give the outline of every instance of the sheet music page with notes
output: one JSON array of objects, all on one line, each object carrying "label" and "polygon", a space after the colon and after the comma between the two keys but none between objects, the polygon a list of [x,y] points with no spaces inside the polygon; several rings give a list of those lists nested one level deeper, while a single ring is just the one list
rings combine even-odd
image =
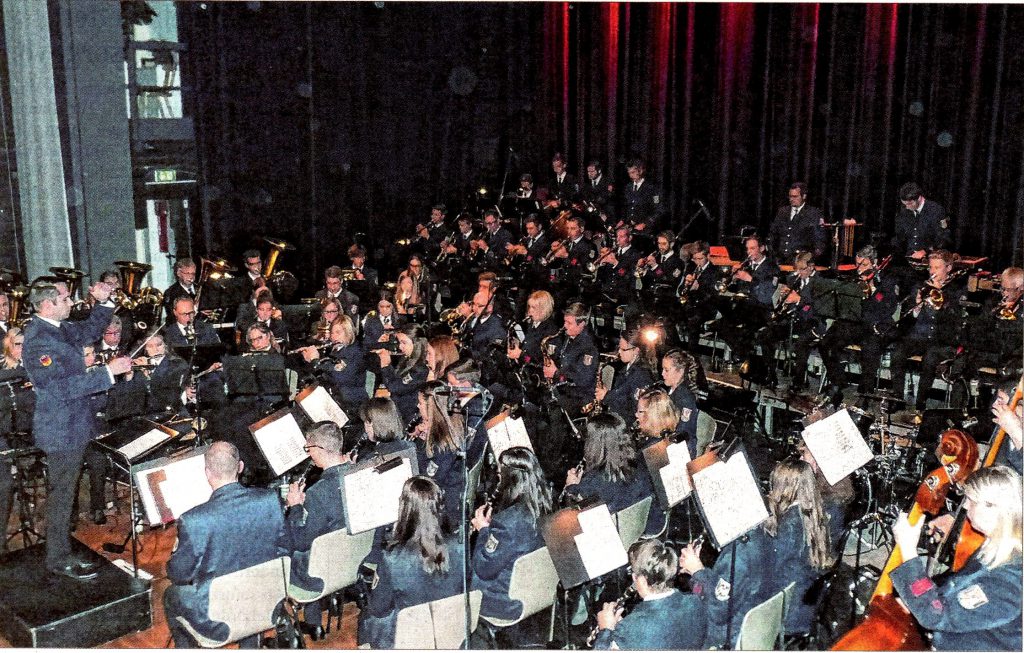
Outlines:
[{"label": "sheet music page with notes", "polygon": [[305,438],[293,414],[287,413],[280,418],[269,423],[252,433],[275,475],[279,476],[307,458],[308,454],[304,451]]},{"label": "sheet music page with notes", "polygon": [[512,446],[521,446],[532,450],[532,444],[523,419],[507,417],[486,431],[495,459],[500,459],[501,453]]},{"label": "sheet music page with notes", "polygon": [[410,460],[403,457],[399,465],[380,474],[374,465],[346,474],[341,482],[347,515],[349,534],[355,534],[396,522],[399,515],[399,500],[404,482],[413,475]]},{"label": "sheet music page with notes", "polygon": [[208,501],[212,494],[212,490],[205,475],[205,461],[204,456],[193,456],[173,463],[165,468],[167,479],[159,483],[160,491],[175,520],[192,508]]},{"label": "sheet music page with notes", "polygon": [[768,512],[757,482],[747,462],[745,454],[741,451],[732,455],[728,462],[717,462],[692,475],[692,482],[708,524],[712,531],[717,545],[721,547],[744,534],[768,518]]},{"label": "sheet music page with notes", "polygon": [[843,409],[813,423],[802,431],[802,437],[826,480],[833,485],[872,460],[873,456],[870,448],[847,410]]},{"label": "sheet music page with notes", "polygon": [[627,564],[628,558],[607,505],[602,504],[578,513],[579,524],[583,532],[574,536],[575,542],[590,580]]},{"label": "sheet music page with notes", "polygon": [[659,473],[664,486],[669,506],[675,506],[689,496],[692,490],[692,486],[686,464],[691,461],[687,444],[683,442],[669,444],[666,450],[669,461],[667,465],[659,469]]},{"label": "sheet music page with notes", "polygon": [[317,386],[310,394],[299,402],[301,408],[313,422],[330,421],[343,428],[349,421],[346,413],[323,386]]},{"label": "sheet music page with notes", "polygon": [[133,460],[140,455],[152,448],[171,438],[171,435],[160,429],[154,428],[116,450],[129,460]]}]

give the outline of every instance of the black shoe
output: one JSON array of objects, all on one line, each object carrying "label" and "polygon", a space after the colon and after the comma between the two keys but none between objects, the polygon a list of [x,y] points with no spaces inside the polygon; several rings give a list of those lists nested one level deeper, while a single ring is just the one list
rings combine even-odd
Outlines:
[{"label": "black shoe", "polygon": [[308,635],[312,641],[318,641],[323,639],[325,635],[324,629],[322,626],[305,622],[298,622],[299,630],[303,635]]},{"label": "black shoe", "polygon": [[86,581],[98,577],[98,571],[94,569],[90,571],[85,569],[76,561],[68,561],[62,565],[54,567],[47,566],[47,569],[53,574],[63,576],[78,581]]},{"label": "black shoe", "polygon": [[101,525],[105,524],[107,520],[105,513],[103,509],[97,509],[92,511],[92,519],[93,523],[97,525]]}]

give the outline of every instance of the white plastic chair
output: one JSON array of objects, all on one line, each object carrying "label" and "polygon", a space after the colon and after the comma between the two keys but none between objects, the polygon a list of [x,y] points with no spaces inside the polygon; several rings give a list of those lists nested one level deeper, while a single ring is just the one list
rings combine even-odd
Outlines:
[{"label": "white plastic chair", "polygon": [[[458,649],[465,638],[465,607],[463,594],[453,596],[405,608],[398,612],[394,644],[395,649]],[[470,591],[470,632],[474,631],[478,621],[482,595],[481,590]]]}]

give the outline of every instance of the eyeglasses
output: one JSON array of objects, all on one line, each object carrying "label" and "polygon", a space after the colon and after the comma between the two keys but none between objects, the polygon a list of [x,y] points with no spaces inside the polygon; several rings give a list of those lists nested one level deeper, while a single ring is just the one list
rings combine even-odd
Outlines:
[{"label": "eyeglasses", "polygon": [[629,347],[619,347],[618,351],[623,352],[628,352],[637,349],[637,347],[636,346],[633,346]]},{"label": "eyeglasses", "polygon": [[319,445],[304,445],[303,448],[304,452],[308,453],[311,449],[320,448],[322,449],[323,447]]}]

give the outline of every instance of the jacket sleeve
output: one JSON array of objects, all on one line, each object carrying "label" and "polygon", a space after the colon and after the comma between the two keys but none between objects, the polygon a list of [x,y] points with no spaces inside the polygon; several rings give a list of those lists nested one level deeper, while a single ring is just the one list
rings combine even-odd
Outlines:
[{"label": "jacket sleeve", "polygon": [[385,553],[376,569],[376,577],[368,601],[367,610],[372,616],[382,617],[394,610],[395,603],[394,580],[391,569],[395,555],[391,553]]},{"label": "jacket sleeve", "polygon": [[109,325],[114,313],[114,308],[98,304],[91,309],[88,319],[81,321],[64,321],[63,326],[78,346],[82,346],[95,342],[101,338],[105,329]]},{"label": "jacket sleeve", "polygon": [[201,561],[201,555],[198,551],[187,520],[182,519],[178,521],[177,529],[178,539],[174,550],[167,564],[167,577],[174,585],[187,585],[193,583]]},{"label": "jacket sleeve", "polygon": [[[28,338],[25,349],[24,363],[33,383],[38,389],[64,400],[85,397],[109,389],[113,384],[106,366],[89,369],[72,375],[58,355],[51,357],[46,344]],[[41,362],[45,356],[51,361],[45,365]]]},{"label": "jacket sleeve", "polygon": [[472,561],[474,571],[482,580],[491,580],[497,577],[503,570],[512,566],[521,553],[515,545],[516,537],[526,537],[525,533],[518,534],[498,520],[494,520],[489,527],[482,529],[479,534]]}]

